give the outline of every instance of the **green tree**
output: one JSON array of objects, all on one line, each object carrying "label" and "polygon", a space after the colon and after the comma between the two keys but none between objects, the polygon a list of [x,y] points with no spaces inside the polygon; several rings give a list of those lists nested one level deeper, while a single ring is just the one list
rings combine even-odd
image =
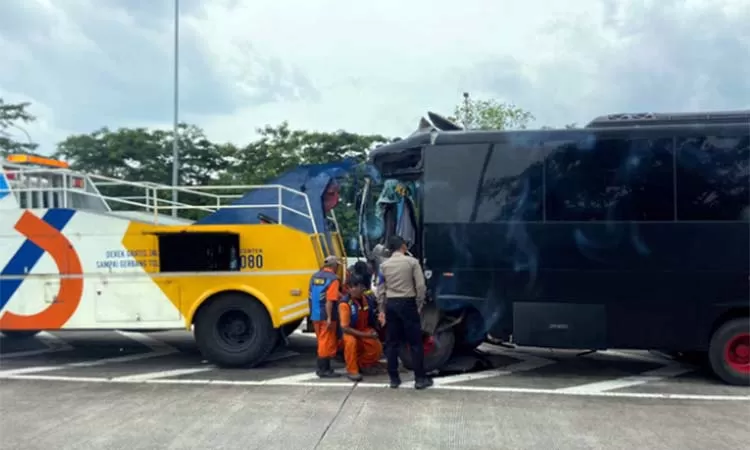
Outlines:
[{"label": "green tree", "polygon": [[[30,137],[24,127],[24,125],[34,122],[37,118],[27,111],[30,103],[26,102],[20,103],[7,103],[0,97],[0,156],[15,153],[31,153],[38,147],[37,143],[32,142]],[[19,133],[24,135],[28,138],[25,142],[17,140],[14,136],[18,136]]]},{"label": "green tree", "polygon": [[[270,182],[283,173],[302,164],[317,164],[352,158],[361,162],[365,160],[368,150],[389,140],[379,135],[361,135],[343,131],[331,132],[315,132],[291,129],[287,121],[275,126],[268,125],[257,130],[260,138],[240,148],[232,144],[217,144],[209,141],[199,127],[181,123],[179,130],[180,186],[230,185],[260,185]],[[74,168],[102,176],[136,182],[149,182],[171,185],[173,132],[163,130],[149,130],[145,128],[122,128],[115,130],[103,128],[92,133],[70,136],[59,144],[55,157],[65,159]],[[347,238],[356,234],[357,215],[353,192],[355,177],[341,180],[342,191],[341,201],[335,211],[343,233]],[[108,186],[104,182],[99,188],[103,195],[141,202],[145,200],[145,190],[123,184]],[[179,193],[179,200],[193,204],[215,205],[216,199],[187,193]],[[213,194],[239,195],[240,190],[212,191]],[[165,202],[171,200],[171,192],[164,190],[158,197]],[[128,209],[129,205],[115,202],[111,202],[113,208]],[[203,214],[197,212],[180,215],[196,218]]]},{"label": "green tree", "polygon": [[[91,133],[71,136],[60,143],[54,157],[68,161],[74,169],[81,170],[103,177],[115,178],[132,182],[146,182],[171,185],[173,156],[172,151],[173,131],[149,130],[145,128],[121,128],[113,131],[105,127]],[[220,146],[209,141],[201,129],[193,125],[180,124],[178,129],[180,157],[179,185],[184,186],[200,186],[219,183],[226,179],[224,175],[233,162],[236,148],[226,145]],[[147,201],[147,193],[145,189],[121,183],[109,186],[106,180],[100,179],[99,190],[104,196],[142,202]],[[217,201],[206,195],[180,193],[181,201],[199,205],[213,205]],[[171,200],[171,190],[158,190],[158,198],[165,202]],[[125,209],[129,206],[124,202],[110,201],[112,209]],[[180,212],[184,216],[196,218],[201,215],[198,210]]]},{"label": "green tree", "polygon": [[464,93],[464,101],[456,105],[451,120],[458,124],[463,126],[468,129],[492,130],[525,129],[528,124],[536,118],[531,113],[513,104],[505,103],[492,99],[483,100],[471,98],[468,93]]}]

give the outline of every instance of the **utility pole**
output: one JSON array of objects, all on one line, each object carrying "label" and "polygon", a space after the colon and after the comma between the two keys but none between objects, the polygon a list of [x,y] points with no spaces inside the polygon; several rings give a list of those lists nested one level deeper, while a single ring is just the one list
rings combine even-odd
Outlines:
[{"label": "utility pole", "polygon": [[463,93],[464,103],[464,109],[463,120],[464,130],[468,130],[471,122],[470,117],[470,102],[469,95],[468,91]]},{"label": "utility pole", "polygon": [[[173,108],[173,147],[172,188],[172,201],[174,207],[178,199],[177,187],[179,183],[179,156],[178,133],[178,128],[179,90],[179,79],[178,75],[179,67],[179,0],[174,0],[174,65],[173,70],[174,82],[173,93],[174,91]],[[177,209],[172,207],[172,216],[177,217]]]}]

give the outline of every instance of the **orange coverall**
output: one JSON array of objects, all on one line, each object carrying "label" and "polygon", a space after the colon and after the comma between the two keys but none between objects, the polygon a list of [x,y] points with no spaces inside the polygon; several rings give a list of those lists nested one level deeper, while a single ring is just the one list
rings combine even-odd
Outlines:
[{"label": "orange coverall", "polygon": [[[360,368],[369,368],[377,365],[382,354],[383,350],[382,344],[378,338],[362,338],[343,332],[343,340],[344,356],[347,372],[351,375],[358,375],[360,372]],[[377,331],[370,327],[369,320],[369,311],[366,303],[359,299],[351,298],[358,306],[358,311],[356,323],[351,323],[351,307],[345,302],[340,302],[338,308],[339,320],[341,328],[352,328],[360,332],[369,333]]]},{"label": "orange coverall", "polygon": [[[332,321],[329,329],[326,321],[314,321],[313,325],[317,341],[317,353],[319,358],[335,358],[337,353],[338,347],[337,325],[336,321]],[[326,302],[334,302],[338,302],[340,295],[340,282],[336,280],[331,283],[326,291]],[[334,272],[332,269],[325,267],[323,271]],[[335,303],[333,305],[335,309]]]}]

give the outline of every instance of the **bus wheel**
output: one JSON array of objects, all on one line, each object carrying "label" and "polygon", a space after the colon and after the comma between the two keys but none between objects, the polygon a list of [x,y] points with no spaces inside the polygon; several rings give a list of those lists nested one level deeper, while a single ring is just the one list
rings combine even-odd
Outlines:
[{"label": "bus wheel", "polygon": [[263,362],[273,350],[279,337],[264,306],[252,297],[238,293],[225,293],[220,295],[200,310],[195,320],[194,332],[197,345],[206,359],[220,366],[227,367],[251,367]]},{"label": "bus wheel", "polygon": [[[424,366],[425,372],[430,372],[441,369],[448,361],[452,355],[455,347],[456,341],[455,335],[453,329],[449,329],[438,332],[434,335],[423,337],[424,355]],[[408,345],[403,345],[400,354],[400,358],[405,368],[413,371],[413,367],[410,349]]]},{"label": "bus wheel", "polygon": [[282,326],[281,328],[284,335],[288,337],[289,336],[295,331],[299,328],[303,321],[303,318],[298,320]]},{"label": "bus wheel", "polygon": [[727,321],[713,335],[710,345],[709,356],[711,367],[714,373],[724,382],[733,385],[750,385],[750,331],[747,318],[739,318]]},{"label": "bus wheel", "polygon": [[17,340],[29,339],[37,335],[41,331],[37,330],[9,330],[1,332],[4,337],[8,339]]}]

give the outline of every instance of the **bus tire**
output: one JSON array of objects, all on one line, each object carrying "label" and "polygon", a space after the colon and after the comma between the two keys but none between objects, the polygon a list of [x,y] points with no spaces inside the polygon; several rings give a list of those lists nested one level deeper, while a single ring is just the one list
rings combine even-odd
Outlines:
[{"label": "bus tire", "polygon": [[715,375],[726,383],[731,385],[750,386],[750,328],[748,324],[748,317],[732,319],[724,323],[716,330],[711,339],[709,351],[710,365]]},{"label": "bus tire", "polygon": [[31,338],[37,335],[41,330],[5,330],[0,332],[5,338],[13,340],[22,340]]},{"label": "bus tire", "polygon": [[[454,351],[456,342],[455,334],[453,329],[449,329],[438,332],[434,335],[424,337],[425,354],[424,357],[424,369],[426,373],[438,370],[444,366],[451,357]],[[405,368],[413,371],[413,367],[410,349],[408,345],[403,345],[400,352],[400,358]]]},{"label": "bus tire", "polygon": [[194,324],[195,339],[200,350],[206,359],[222,367],[253,367],[263,362],[273,350],[279,337],[265,308],[258,300],[241,293],[225,293],[218,296],[199,311]]},{"label": "bus tire", "polygon": [[288,324],[284,325],[281,327],[282,331],[286,337],[288,337],[295,331],[299,328],[302,323],[304,319],[300,319],[295,321]]}]

